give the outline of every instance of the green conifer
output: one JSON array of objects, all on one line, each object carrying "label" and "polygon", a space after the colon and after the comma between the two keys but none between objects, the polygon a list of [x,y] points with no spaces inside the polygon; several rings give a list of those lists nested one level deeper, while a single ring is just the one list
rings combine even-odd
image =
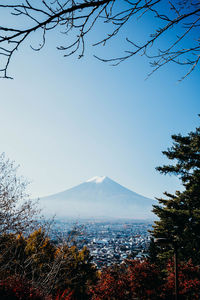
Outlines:
[{"label": "green conifer", "polygon": [[172,135],[173,143],[172,147],[162,153],[174,163],[157,168],[157,170],[163,174],[177,175],[183,186],[183,191],[176,191],[175,195],[165,192],[164,194],[167,198],[156,199],[159,201],[159,205],[155,205],[153,211],[159,218],[159,220],[155,222],[153,233],[154,238],[164,238],[168,241],[164,247],[160,245],[160,258],[168,258],[172,256],[174,247],[176,247],[181,260],[187,260],[191,258],[196,263],[200,264],[200,127],[194,131],[185,136],[180,135]]}]

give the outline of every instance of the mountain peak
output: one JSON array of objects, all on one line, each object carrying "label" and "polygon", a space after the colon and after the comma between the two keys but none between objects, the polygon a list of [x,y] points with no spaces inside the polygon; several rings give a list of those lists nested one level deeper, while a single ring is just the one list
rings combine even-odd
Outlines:
[{"label": "mountain peak", "polygon": [[108,177],[104,176],[97,176],[93,177],[85,182],[101,183],[104,181],[106,181],[104,180]]},{"label": "mountain peak", "polygon": [[152,200],[142,196],[124,187],[106,176],[96,176],[72,188],[56,194],[40,199],[40,202],[49,214],[55,214],[64,217],[70,216],[76,218],[81,216],[83,218],[96,218],[100,217],[113,218],[119,218],[142,219],[152,218],[152,206],[155,202]]}]

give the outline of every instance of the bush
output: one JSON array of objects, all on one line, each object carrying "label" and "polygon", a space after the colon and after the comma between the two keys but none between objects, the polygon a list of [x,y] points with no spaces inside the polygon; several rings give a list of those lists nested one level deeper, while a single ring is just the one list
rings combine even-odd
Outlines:
[{"label": "bush", "polygon": [[[187,300],[195,299],[199,299],[200,291],[200,270],[199,266],[195,266],[193,265],[191,260],[186,263],[180,263],[178,267],[179,290],[179,292],[180,296],[181,294],[181,299],[189,299]],[[167,300],[167,297],[171,297],[172,300],[174,296],[175,285],[174,264],[171,262],[169,262],[167,268],[168,273],[167,274],[166,282],[163,288],[163,298]]]},{"label": "bush", "polygon": [[37,289],[32,286],[30,282],[26,281],[25,279],[14,277],[10,277],[0,282],[0,299],[3,300],[51,300],[50,297],[46,297]]},{"label": "bush", "polygon": [[103,269],[100,274],[100,278],[97,284],[90,289],[92,299],[95,300],[127,300],[137,298],[141,300],[144,299],[159,299],[158,296],[160,293],[162,281],[161,281],[159,272],[155,265],[151,264],[147,260],[142,261],[136,260],[129,260],[121,265]]}]

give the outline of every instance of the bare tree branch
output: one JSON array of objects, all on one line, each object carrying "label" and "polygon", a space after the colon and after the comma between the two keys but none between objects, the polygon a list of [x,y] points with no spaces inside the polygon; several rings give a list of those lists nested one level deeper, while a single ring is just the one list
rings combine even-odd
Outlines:
[{"label": "bare tree branch", "polygon": [[106,33],[104,38],[94,43],[94,46],[101,45],[106,45],[108,41],[117,36],[127,23],[131,23],[136,29],[146,16],[157,22],[154,29],[147,30],[147,35],[140,44],[130,38],[126,38],[128,49],[125,50],[124,54],[106,59],[101,57],[94,56],[104,62],[111,62],[114,66],[138,54],[147,56],[153,68],[151,74],[168,63],[174,63],[189,66],[189,69],[183,78],[189,75],[197,66],[199,62],[200,48],[200,38],[199,34],[200,20],[200,0],[173,0],[169,1],[161,0],[138,0],[134,1],[124,0],[78,0],[57,0],[53,1],[47,0],[38,1],[28,0],[22,0],[22,4],[13,4],[13,1],[8,0],[6,4],[0,4],[0,12],[8,11],[13,17],[23,21],[21,26],[0,26],[0,55],[2,58],[2,67],[0,71],[3,78],[11,78],[8,74],[8,68],[14,54],[30,35],[41,30],[42,34],[41,41],[37,47],[31,46],[32,49],[38,51],[42,49],[46,42],[46,35],[50,31],[59,29],[59,33],[63,34],[63,40],[66,40],[66,45],[57,46],[58,50],[64,51],[64,56],[66,57],[78,52],[78,58],[83,57],[86,44],[85,37],[92,29],[97,21],[107,26],[110,33]]},{"label": "bare tree branch", "polygon": [[26,190],[27,184],[29,183],[22,178],[16,175],[17,167],[15,167],[14,162],[10,161],[11,160],[5,158],[5,154],[4,153],[0,155],[0,234],[26,232],[24,231],[32,230],[36,226],[39,211],[36,204],[33,201],[29,200],[28,196],[25,190]]}]

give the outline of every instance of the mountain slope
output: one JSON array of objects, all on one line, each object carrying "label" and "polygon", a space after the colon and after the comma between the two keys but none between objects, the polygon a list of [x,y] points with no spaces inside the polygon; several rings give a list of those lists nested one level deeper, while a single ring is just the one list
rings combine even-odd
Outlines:
[{"label": "mountain slope", "polygon": [[40,199],[41,204],[44,208],[44,213],[51,214],[55,214],[59,217],[65,217],[96,218],[101,217],[110,218],[121,218],[144,219],[154,218],[151,212],[152,208],[152,204],[155,204],[155,201],[142,196],[126,188],[107,177],[103,176],[104,177],[95,177],[79,185],[65,191],[46,197]]}]

